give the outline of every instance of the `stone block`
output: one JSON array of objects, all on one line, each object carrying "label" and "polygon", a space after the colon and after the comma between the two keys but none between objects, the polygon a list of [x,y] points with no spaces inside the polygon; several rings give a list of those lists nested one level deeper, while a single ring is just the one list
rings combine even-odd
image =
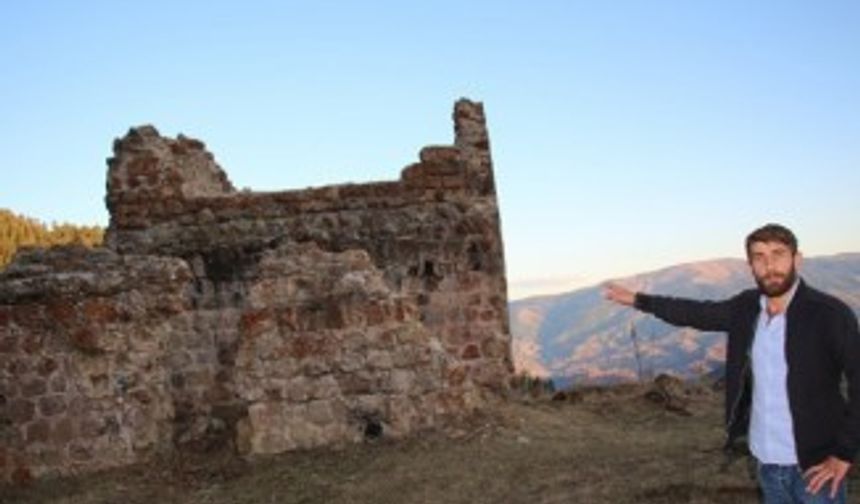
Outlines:
[{"label": "stone block", "polygon": [[324,374],[330,373],[333,369],[331,360],[319,357],[311,357],[301,360],[301,372],[310,377],[317,377]]},{"label": "stone block", "polygon": [[464,366],[452,366],[447,372],[447,376],[446,376],[448,387],[458,387],[464,384],[468,374],[468,369]]},{"label": "stone block", "polygon": [[23,380],[23,375],[29,372],[30,368],[30,359],[20,358],[14,358],[9,360],[6,366],[6,370],[8,374],[14,377],[18,377],[18,380]]},{"label": "stone block", "polygon": [[18,327],[23,329],[37,331],[45,329],[47,320],[46,321],[43,305],[30,303],[17,305],[12,312],[12,322]]},{"label": "stone block", "polygon": [[11,419],[13,423],[22,424],[29,422],[35,417],[35,403],[29,399],[17,399],[9,401],[7,408],[7,416]]},{"label": "stone block", "polygon": [[249,455],[253,453],[254,447],[253,437],[254,435],[253,429],[250,422],[247,417],[237,420],[236,427],[236,431],[235,440],[237,452],[241,455]]},{"label": "stone block", "polygon": [[72,345],[83,351],[91,353],[97,353],[103,350],[100,345],[99,336],[95,331],[87,327],[83,327],[72,331],[69,335],[69,340]]},{"label": "stone block", "polygon": [[107,373],[97,373],[89,375],[88,379],[83,380],[81,384],[88,395],[94,398],[113,397],[113,390],[110,378]]},{"label": "stone block", "polygon": [[400,368],[410,367],[418,363],[419,359],[418,356],[419,348],[408,346],[403,346],[394,349],[391,355],[392,357],[393,367]]},{"label": "stone block", "polygon": [[75,442],[69,445],[68,451],[70,459],[75,462],[90,462],[93,458],[93,449],[89,445],[79,442]]},{"label": "stone block", "polygon": [[92,298],[83,302],[83,314],[88,323],[93,324],[102,325],[114,322],[119,319],[119,314],[114,303],[107,301],[103,298]]},{"label": "stone block", "polygon": [[335,421],[334,411],[330,400],[315,400],[317,401],[312,401],[307,404],[307,419],[314,425],[322,427]]},{"label": "stone block", "polygon": [[412,323],[402,325],[396,332],[397,342],[404,344],[421,344],[427,341],[429,336],[425,329],[421,325]]},{"label": "stone block", "polygon": [[358,352],[346,351],[339,356],[337,360],[337,370],[344,373],[351,373],[363,368],[366,364],[364,356]]},{"label": "stone block", "polygon": [[78,318],[77,313],[77,307],[73,301],[67,300],[60,300],[49,303],[46,307],[46,313],[55,324],[60,327],[67,327],[77,325]]},{"label": "stone block", "polygon": [[351,402],[350,409],[353,410],[353,414],[359,416],[378,416],[385,408],[385,404],[384,400],[380,395],[374,394],[364,394],[360,395],[356,395],[350,398]]},{"label": "stone block", "polygon": [[31,334],[23,337],[21,344],[21,348],[28,354],[35,354],[39,352],[43,349],[43,336],[38,334]]},{"label": "stone block", "polygon": [[249,406],[248,411],[248,417],[254,431],[268,431],[276,429],[281,425],[284,418],[283,412],[280,406],[275,403],[269,402],[259,402]]},{"label": "stone block", "polygon": [[461,354],[461,358],[465,361],[478,359],[482,356],[480,350],[477,345],[473,344],[468,344],[463,350]]},{"label": "stone block", "polygon": [[251,449],[254,454],[275,454],[284,452],[294,447],[295,443],[291,441],[283,431],[279,429],[278,431],[268,431],[257,433],[251,436]]},{"label": "stone block", "polygon": [[59,365],[55,359],[50,357],[45,357],[40,360],[37,369],[39,374],[44,377],[50,376],[53,373],[58,369]]},{"label": "stone block", "polygon": [[52,442],[62,445],[66,445],[78,436],[77,435],[76,424],[69,417],[62,417],[54,425],[52,432]]},{"label": "stone block", "polygon": [[105,431],[105,423],[103,419],[97,416],[97,413],[89,413],[88,415],[80,419],[78,425],[78,431],[83,439],[89,439],[95,438],[102,435]]},{"label": "stone block", "polygon": [[310,398],[315,399],[329,399],[338,396],[340,393],[340,386],[337,380],[330,374],[326,374],[310,381]]},{"label": "stone block", "polygon": [[12,482],[20,486],[24,486],[29,484],[33,479],[33,475],[31,469],[26,464],[21,464],[16,467],[12,473],[11,478]]},{"label": "stone block", "polygon": [[4,408],[8,405],[10,401],[16,398],[18,393],[18,387],[15,383],[10,380],[0,380],[0,408]]},{"label": "stone block", "polygon": [[399,330],[397,329],[377,330],[376,328],[369,328],[363,335],[364,339],[374,348],[386,351],[396,346],[398,338]]},{"label": "stone block", "polygon": [[377,350],[372,350],[368,353],[366,361],[368,366],[372,369],[380,369],[384,370],[391,369],[394,365],[391,353],[389,351]]},{"label": "stone block", "polygon": [[507,341],[501,337],[493,335],[485,338],[481,344],[481,353],[485,358],[498,360],[508,358],[510,355],[510,347]]},{"label": "stone block", "polygon": [[378,325],[384,322],[386,318],[384,310],[384,306],[379,303],[372,303],[367,306],[365,310],[365,314],[367,325],[372,326]]},{"label": "stone block", "polygon": [[431,391],[440,390],[443,386],[443,374],[435,369],[431,371],[419,372],[415,374],[415,379],[412,392],[416,392],[420,394],[425,394]]},{"label": "stone block", "polygon": [[275,325],[275,321],[274,314],[268,309],[258,309],[243,313],[239,322],[239,329],[240,333],[243,338],[251,338],[261,335],[264,331],[274,329]]},{"label": "stone block", "polygon": [[47,392],[47,383],[44,379],[37,377],[33,377],[23,382],[21,386],[21,392],[24,397],[29,398],[39,397]]},{"label": "stone block", "polygon": [[138,388],[130,391],[128,395],[131,399],[140,404],[144,406],[147,406],[153,403],[154,400],[150,391],[143,389]]},{"label": "stone block", "polygon": [[0,354],[14,354],[17,350],[17,343],[19,338],[15,336],[7,336],[3,337],[0,337]]},{"label": "stone block", "polygon": [[415,379],[415,374],[413,371],[402,369],[395,369],[390,374],[391,388],[398,393],[407,393],[413,390]]},{"label": "stone block", "polygon": [[312,380],[304,376],[299,376],[288,381],[286,387],[286,398],[291,402],[304,402],[310,399],[315,385]]},{"label": "stone block", "polygon": [[294,446],[300,449],[308,449],[323,445],[325,441],[322,428],[306,420],[294,417],[287,422],[286,436],[289,443]]},{"label": "stone block", "polygon": [[478,385],[488,390],[495,391],[499,391],[507,387],[507,382],[502,378],[509,378],[512,373],[512,366],[505,362],[489,361],[473,371],[473,381]]},{"label": "stone block", "polygon": [[371,372],[367,370],[360,370],[360,371],[343,376],[339,381],[340,388],[344,394],[349,396],[367,394],[372,393],[375,389],[377,381]]},{"label": "stone block", "polygon": [[41,443],[48,442],[51,435],[50,423],[46,420],[43,419],[34,421],[27,425],[26,430],[25,439],[27,443]]},{"label": "stone block", "polygon": [[65,399],[61,396],[55,395],[53,396],[40,397],[38,404],[38,410],[43,417],[48,417],[55,416],[67,410]]},{"label": "stone block", "polygon": [[49,386],[50,392],[55,393],[61,393],[66,391],[67,387],[67,382],[65,377],[61,375],[57,375],[52,377],[49,382]]}]

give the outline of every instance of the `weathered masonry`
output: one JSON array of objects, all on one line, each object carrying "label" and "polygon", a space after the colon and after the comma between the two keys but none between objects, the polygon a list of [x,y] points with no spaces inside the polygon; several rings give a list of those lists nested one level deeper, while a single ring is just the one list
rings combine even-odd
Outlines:
[{"label": "weathered masonry", "polygon": [[294,449],[356,442],[368,436],[400,437],[429,428],[443,427],[494,401],[507,386],[512,371],[503,250],[488,137],[482,105],[462,99],[454,106],[455,144],[423,148],[418,162],[405,168],[397,181],[268,193],[236,191],[203,143],[186,137],[164,138],[151,126],[138,127],[116,141],[108,171],[106,203],[112,215],[104,249],[92,250],[72,247],[22,253],[0,276],[0,480],[20,481],[48,475],[77,473],[133,463],[195,443],[229,442],[242,454],[274,453]]}]

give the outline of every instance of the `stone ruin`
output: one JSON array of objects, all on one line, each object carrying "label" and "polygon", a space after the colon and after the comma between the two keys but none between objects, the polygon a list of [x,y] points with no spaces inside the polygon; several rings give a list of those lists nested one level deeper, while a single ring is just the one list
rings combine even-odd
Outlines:
[{"label": "stone ruin", "polygon": [[23,251],[0,276],[0,481],[23,482],[36,477],[75,474],[145,461],[179,450],[229,446],[245,456],[324,446],[337,446],[379,436],[395,438],[456,423],[503,396],[512,372],[503,248],[487,130],[482,104],[460,99],[454,109],[455,144],[422,148],[419,162],[404,168],[398,181],[333,186],[281,192],[236,191],[202,142],[185,137],[164,138],[151,126],[136,127],[115,142],[108,166],[106,203],[111,216],[104,249],[70,248]]}]

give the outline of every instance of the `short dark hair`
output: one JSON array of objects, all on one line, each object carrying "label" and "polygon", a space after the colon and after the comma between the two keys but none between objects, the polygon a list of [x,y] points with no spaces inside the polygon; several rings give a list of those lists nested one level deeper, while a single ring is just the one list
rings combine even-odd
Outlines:
[{"label": "short dark hair", "polygon": [[798,243],[797,239],[792,231],[786,227],[779,224],[769,223],[755,230],[748,235],[746,239],[746,249],[747,257],[750,258],[751,246],[757,242],[778,242],[788,246],[792,253],[796,255],[798,248]]}]

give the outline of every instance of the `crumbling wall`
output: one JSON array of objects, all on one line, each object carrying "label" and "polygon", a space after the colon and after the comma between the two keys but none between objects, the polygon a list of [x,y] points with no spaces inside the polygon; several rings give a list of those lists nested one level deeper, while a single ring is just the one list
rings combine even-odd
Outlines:
[{"label": "crumbling wall", "polygon": [[306,448],[383,435],[400,436],[435,425],[437,409],[444,406],[446,355],[439,340],[419,322],[417,306],[411,300],[392,291],[364,251],[355,250],[339,253],[325,252],[312,244],[288,245],[267,252],[260,260],[261,279],[249,285],[247,306],[240,317],[240,333],[235,365],[236,392],[250,407],[238,427],[238,449],[244,453],[274,453],[296,448]]},{"label": "crumbling wall", "polygon": [[173,410],[167,380],[169,373],[165,358],[172,340],[192,337],[186,292],[192,274],[183,260],[157,257],[121,256],[106,250],[93,251],[75,247],[23,253],[0,277],[0,480],[26,481],[35,476],[86,471],[131,463],[171,447]]},{"label": "crumbling wall", "polygon": [[[183,272],[139,286],[129,281],[126,295],[157,306],[163,297],[184,308],[159,322],[163,344],[151,354],[156,363],[147,382],[158,389],[158,439],[174,446],[204,442],[230,442],[243,454],[264,453],[354,441],[370,436],[402,436],[467,415],[505,390],[512,370],[503,253],[488,139],[482,105],[461,99],[454,108],[455,144],[423,148],[416,163],[405,168],[397,181],[269,193],[237,192],[202,142],[186,138],[166,139],[150,126],[135,128],[116,142],[109,164],[106,202],[112,216],[103,253],[120,270],[126,263],[169,264]],[[18,341],[30,334],[48,335],[42,327],[15,327],[14,333],[4,327],[4,338]],[[151,331],[152,318],[134,316],[127,320],[127,332]],[[49,260],[39,270],[59,287],[66,279]],[[16,295],[1,299],[3,313],[21,312],[22,298]],[[98,338],[125,338],[124,333],[93,329]],[[68,465],[44,463],[37,472],[68,469]],[[23,433],[27,428],[15,419],[8,430]],[[152,276],[166,275],[165,267],[147,269]],[[18,358],[19,345],[0,358]],[[88,320],[78,305],[73,306],[74,316]],[[24,449],[32,463],[34,452],[25,439]],[[2,286],[15,281],[6,273],[0,276]],[[85,351],[79,351],[71,360],[89,358]],[[115,460],[120,464],[136,459],[133,455]],[[82,261],[80,275],[86,276],[87,261]],[[21,270],[16,279],[35,274]]]}]

